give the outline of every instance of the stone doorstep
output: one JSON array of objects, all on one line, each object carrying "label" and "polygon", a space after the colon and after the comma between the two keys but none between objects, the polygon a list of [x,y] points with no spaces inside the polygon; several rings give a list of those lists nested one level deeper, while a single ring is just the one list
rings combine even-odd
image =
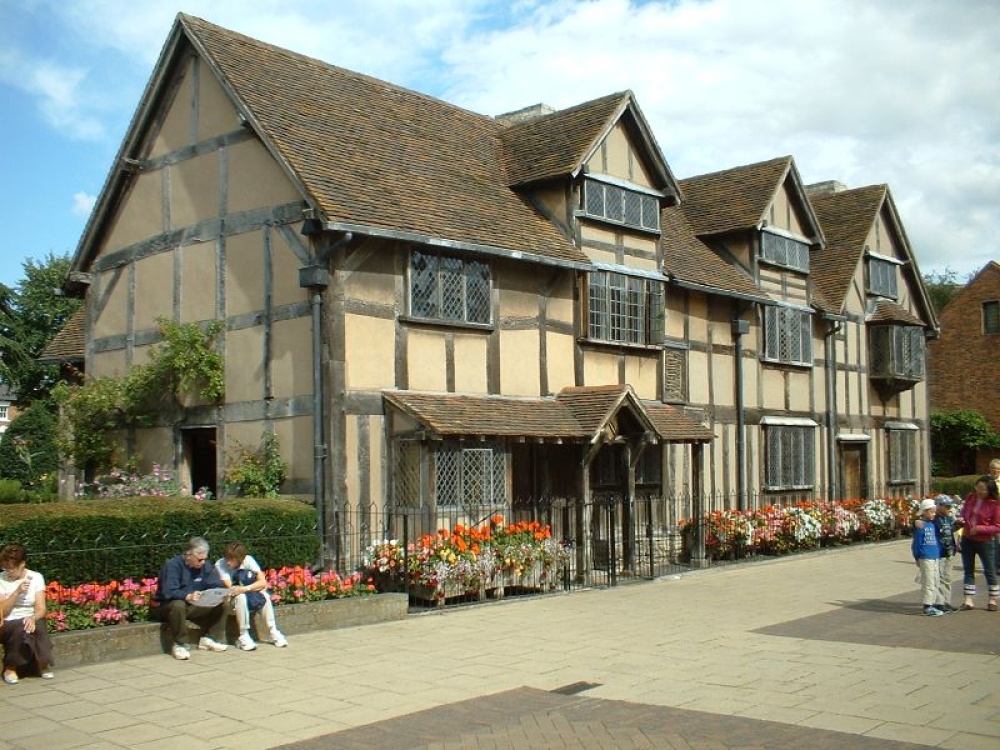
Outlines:
[{"label": "stone doorstep", "polygon": [[[55,662],[58,668],[70,668],[89,664],[170,653],[164,625],[157,622],[105,626],[92,629],[52,634]],[[376,595],[279,606],[275,608],[277,624],[283,633],[290,636],[302,633],[350,627],[403,619],[407,616],[408,599],[405,593],[384,593]],[[230,616],[227,626],[227,636],[232,642],[236,635],[235,618]],[[259,617],[254,617],[259,633],[263,625]],[[192,632],[192,645],[197,642],[197,630]]]}]

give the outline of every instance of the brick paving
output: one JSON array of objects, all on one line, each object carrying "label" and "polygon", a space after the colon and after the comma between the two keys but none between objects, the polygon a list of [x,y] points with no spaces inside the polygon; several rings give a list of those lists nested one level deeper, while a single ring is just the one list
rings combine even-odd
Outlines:
[{"label": "brick paving", "polygon": [[0,749],[137,748],[141,750],[241,748],[514,748],[541,747],[784,748],[839,747],[901,750],[908,743],[957,750],[1000,748],[1000,657],[996,656],[1000,614],[980,610],[935,618],[916,617],[913,568],[906,540],[690,573],[645,584],[504,602],[412,616],[403,621],[299,635],[282,651],[263,644],[255,652],[193,653],[189,663],[158,655],[58,671],[53,681],[30,679],[0,689]]}]

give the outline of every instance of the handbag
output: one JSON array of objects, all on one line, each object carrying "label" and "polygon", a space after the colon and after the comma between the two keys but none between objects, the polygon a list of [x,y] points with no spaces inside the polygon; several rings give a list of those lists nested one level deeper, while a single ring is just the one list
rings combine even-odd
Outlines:
[{"label": "handbag", "polygon": [[[245,586],[253,584],[257,579],[256,573],[247,569],[241,568],[234,572],[232,579],[234,585]],[[263,608],[265,601],[265,596],[263,592],[257,591],[245,592],[248,611],[255,612]]]}]

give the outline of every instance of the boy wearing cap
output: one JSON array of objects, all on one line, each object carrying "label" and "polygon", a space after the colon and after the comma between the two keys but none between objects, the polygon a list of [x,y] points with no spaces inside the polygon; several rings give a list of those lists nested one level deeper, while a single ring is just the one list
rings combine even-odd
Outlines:
[{"label": "boy wearing cap", "polygon": [[935,497],[936,507],[936,514],[933,522],[936,529],[940,550],[938,592],[936,608],[946,613],[956,611],[955,607],[950,604],[952,581],[953,558],[957,549],[955,534],[955,520],[952,514],[955,500],[944,493]]},{"label": "boy wearing cap", "polygon": [[940,616],[945,613],[934,605],[938,598],[939,570],[941,549],[934,520],[937,512],[936,500],[928,498],[921,501],[919,508],[919,517],[914,525],[911,547],[913,556],[919,568],[923,608],[923,614],[927,616]]}]

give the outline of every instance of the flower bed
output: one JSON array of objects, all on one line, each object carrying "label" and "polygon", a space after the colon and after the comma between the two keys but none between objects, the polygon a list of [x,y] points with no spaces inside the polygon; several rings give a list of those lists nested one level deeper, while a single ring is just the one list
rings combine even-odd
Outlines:
[{"label": "flower bed", "polygon": [[414,598],[440,603],[449,597],[461,596],[482,599],[491,591],[501,597],[505,586],[553,586],[562,569],[566,553],[560,544],[553,539],[550,528],[534,522],[507,523],[498,515],[487,524],[474,528],[457,523],[453,528],[426,535],[404,548],[397,539],[375,541],[366,551],[361,573],[365,581],[381,590],[400,590],[405,582]]},{"label": "flower bed", "polygon": [[[157,578],[146,578],[138,581],[127,579],[104,584],[88,583],[75,586],[64,586],[55,580],[46,585],[47,617],[51,630],[58,632],[91,629],[106,626],[149,621],[151,609],[154,605],[157,582]],[[362,580],[361,574],[342,576],[333,571],[312,572],[308,567],[297,566],[265,571],[271,599],[275,606],[367,595],[375,592],[374,586]]]},{"label": "flower bed", "polygon": [[[711,512],[701,518],[704,528],[706,557],[717,560],[736,559],[753,555],[778,555],[858,541],[874,541],[891,538],[908,532],[920,500],[913,498],[896,497],[883,499],[836,501],[804,501],[786,506],[769,505],[758,509],[743,511],[729,509]],[[685,559],[690,559],[694,545],[695,524],[687,520],[681,523]]]}]

